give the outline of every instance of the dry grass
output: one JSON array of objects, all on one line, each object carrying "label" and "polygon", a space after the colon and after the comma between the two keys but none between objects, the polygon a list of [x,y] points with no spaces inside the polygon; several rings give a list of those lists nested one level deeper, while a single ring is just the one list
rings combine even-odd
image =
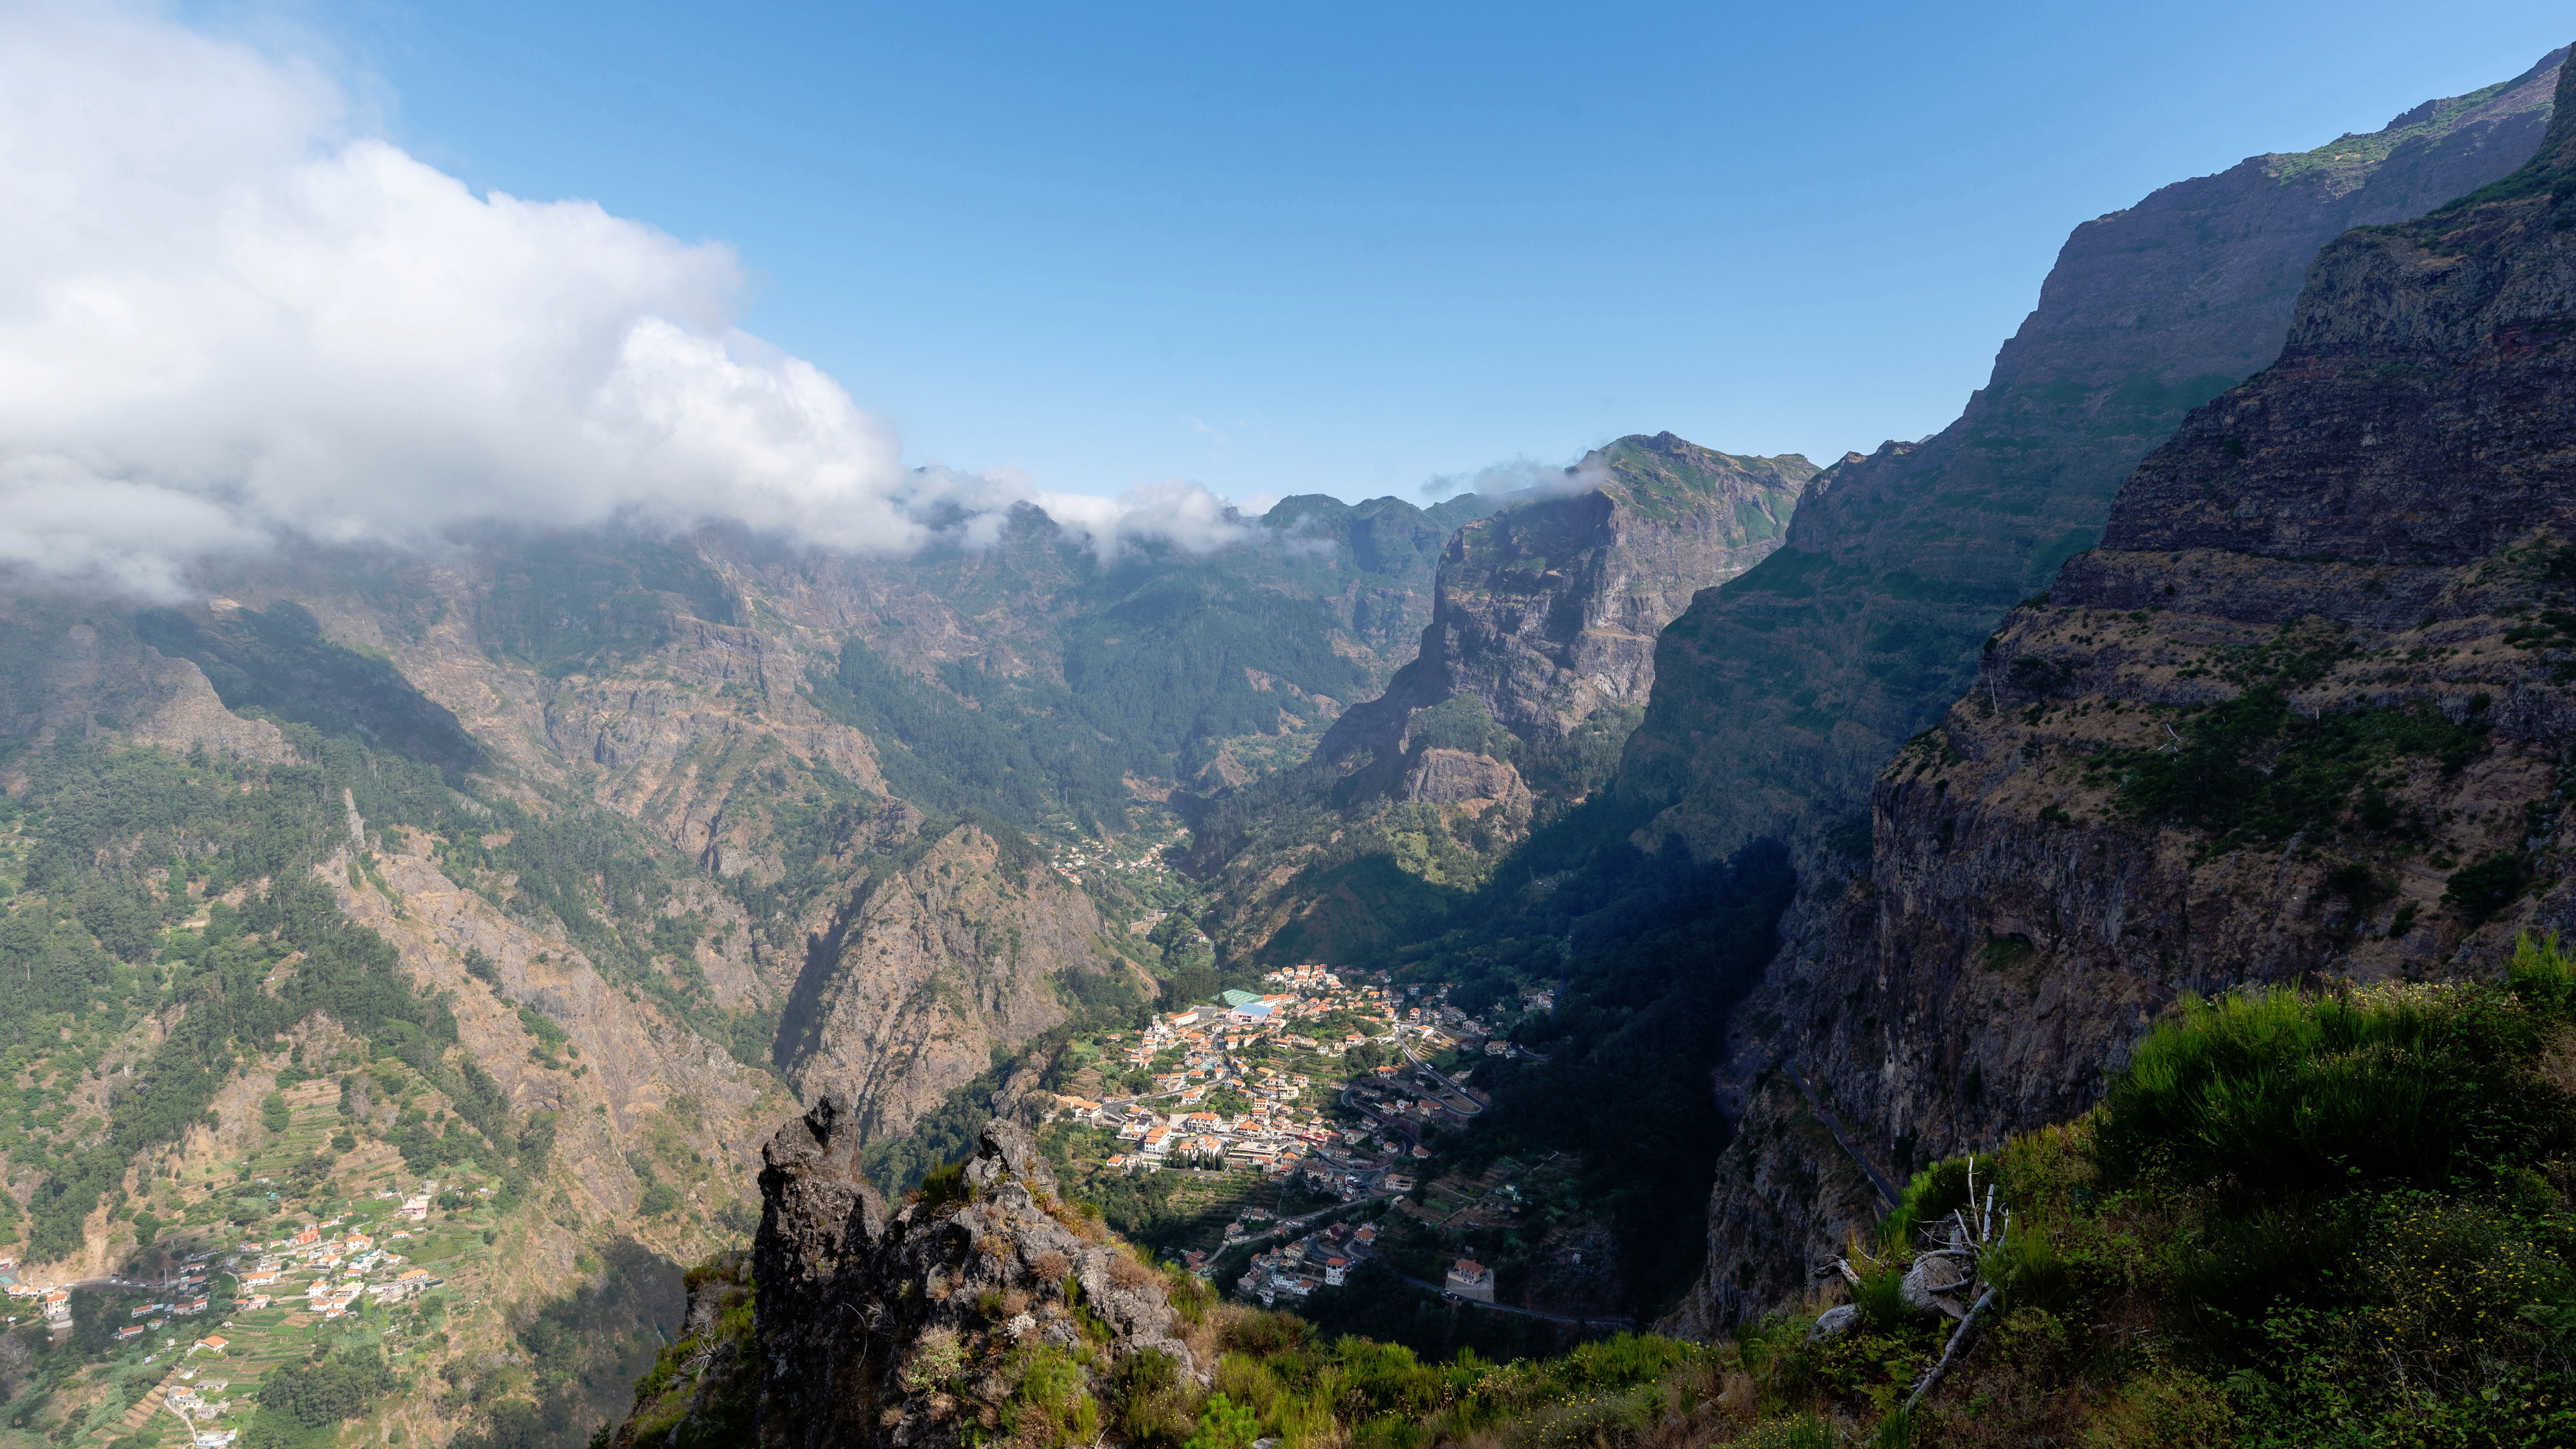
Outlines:
[{"label": "dry grass", "polygon": [[1050,1286],[1060,1284],[1071,1270],[1070,1260],[1061,1252],[1051,1250],[1040,1255],[1032,1266],[1032,1271]]},{"label": "dry grass", "polygon": [[2548,1041],[2536,1063],[2538,1074],[2545,1083],[2562,1093],[2576,1097],[2576,1030],[2561,1030]]},{"label": "dry grass", "polygon": [[1107,1268],[1107,1275],[1113,1283],[1123,1288],[1138,1288],[1155,1279],[1154,1271],[1131,1257],[1122,1253],[1112,1256]]},{"label": "dry grass", "polygon": [[1110,1235],[1095,1206],[1086,1203],[1075,1209],[1051,1198],[1041,1198],[1040,1205],[1049,1217],[1084,1241],[1098,1243],[1110,1241]]},{"label": "dry grass", "polygon": [[1190,1353],[1195,1364],[1203,1368],[1214,1366],[1222,1356],[1222,1336],[1211,1318],[1204,1318],[1195,1324],[1185,1323],[1180,1326],[1179,1337]]}]

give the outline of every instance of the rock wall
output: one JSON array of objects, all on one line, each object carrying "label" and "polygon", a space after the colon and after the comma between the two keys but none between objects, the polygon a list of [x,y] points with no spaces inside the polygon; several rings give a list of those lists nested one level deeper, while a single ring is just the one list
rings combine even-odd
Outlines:
[{"label": "rock wall", "polygon": [[0,732],[48,743],[62,730],[95,731],[102,719],[114,719],[117,731],[138,744],[159,745],[183,754],[197,747],[265,761],[282,760],[290,753],[279,729],[267,720],[241,718],[226,711],[204,673],[190,660],[169,658],[139,639],[117,611],[85,609],[66,602],[27,598],[0,605]]},{"label": "rock wall", "polygon": [[1753,836],[1783,832],[1807,841],[1866,810],[1872,781],[1902,742],[1936,719],[1970,682],[1980,642],[2016,600],[2045,588],[2064,560],[2100,541],[2115,489],[2191,408],[2257,371],[2281,352],[2307,267],[2321,245],[2348,228],[2404,221],[2511,172],[2533,153],[2550,117],[2561,50],[2513,81],[2414,108],[2382,130],[2302,153],[2255,156],[2224,172],[2175,184],[2072,232],[2029,315],[1959,419],[1935,437],[1845,456],[1808,490],[1782,547],[1750,572],[1701,599],[1661,637],[1656,698],[1629,745],[1617,788],[1665,811],[1650,835],[1680,834],[1703,859],[1723,856]]},{"label": "rock wall", "polygon": [[898,1133],[990,1067],[993,1049],[1015,1047],[1070,1016],[1060,985],[1075,975],[1127,970],[1101,943],[1102,923],[1091,901],[1042,859],[973,825],[959,825],[925,840],[920,813],[898,803],[845,852],[852,883],[826,897],[807,929],[808,953],[781,1035],[783,1065],[803,1101],[840,1092],[856,1122],[871,1135]]},{"label": "rock wall", "polygon": [[[1778,544],[1795,498],[1816,472],[1803,457],[1755,458],[1724,454],[1666,434],[1622,438],[1567,470],[1563,492],[1516,496],[1499,511],[1459,528],[1442,554],[1432,614],[1413,661],[1397,672],[1383,695],[1345,711],[1316,749],[1334,780],[1312,770],[1292,783],[1319,796],[1269,816],[1200,830],[1193,844],[1192,871],[1218,880],[1218,929],[1230,952],[1291,951],[1315,960],[1378,944],[1420,922],[1439,892],[1470,884],[1553,808],[1577,804],[1600,783],[1655,681],[1655,635],[1703,589],[1744,572]],[[1398,841],[1400,867],[1312,872],[1304,867],[1348,831],[1383,829]]]},{"label": "rock wall", "polygon": [[[562,1215],[577,1229],[631,1232],[675,1261],[694,1261],[718,1241],[698,1219],[715,1220],[753,1168],[756,1128],[793,1104],[777,1084],[656,1006],[619,989],[565,936],[529,929],[446,877],[421,841],[396,832],[380,848],[355,855],[337,855],[316,868],[351,920],[374,930],[399,951],[403,967],[421,989],[442,992],[457,1020],[460,1045],[492,1077],[512,1111],[544,1115],[555,1124],[549,1186],[562,1192]],[[637,1211],[648,1181],[635,1170],[636,1153],[699,1154],[718,1169],[693,1182],[676,1159],[663,1170],[682,1184],[693,1214],[656,1221]],[[520,1018],[524,1006],[562,1029],[574,1050],[569,1060],[547,1059]],[[490,961],[488,977],[477,978],[464,968],[469,948]]]},{"label": "rock wall", "polygon": [[1415,660],[1398,672],[1384,696],[1347,712],[1320,747],[1325,758],[1368,771],[1362,791],[1405,798],[1423,746],[1406,729],[1414,713],[1471,694],[1499,726],[1532,743],[1560,739],[1606,706],[1644,704],[1655,680],[1655,637],[1701,590],[1743,573],[1778,545],[1797,496],[1817,470],[1795,454],[1771,459],[1730,456],[1666,434],[1627,437],[1589,455],[1567,475],[1581,490],[1519,501],[1456,531],[1441,557],[1432,615]]},{"label": "rock wall", "polygon": [[991,1123],[963,1176],[964,1201],[919,1202],[891,1208],[858,1171],[858,1135],[847,1100],[828,1096],[764,1147],[764,1215],[752,1256],[761,1382],[755,1428],[757,1443],[779,1449],[872,1445],[939,1446],[980,1441],[994,1429],[1015,1349],[1040,1343],[1077,1351],[1087,1360],[1086,1385],[1103,1385],[1117,1361],[1147,1350],[1169,1355],[1179,1372],[1205,1375],[1157,1274],[1058,1203],[1052,1176],[1024,1130],[1008,1122]]},{"label": "rock wall", "polygon": [[1805,1288],[1812,1259],[1866,1220],[1913,1167],[2080,1113],[2158,1014],[2180,997],[2255,982],[2409,979],[2494,971],[2518,932],[2576,922],[2562,765],[2576,745],[2576,362],[2557,341],[2576,329],[2576,104],[2563,81],[2548,138],[2522,170],[2419,221],[2352,231],[2318,255],[2279,362],[2199,410],[2121,491],[2103,547],[2068,563],[2046,597],[2018,608],[1981,650],[1972,687],[1874,783],[1871,868],[1736,1018],[1732,1078],[1746,1115],[1714,1188],[1709,1270],[1678,1326],[1709,1333]]}]

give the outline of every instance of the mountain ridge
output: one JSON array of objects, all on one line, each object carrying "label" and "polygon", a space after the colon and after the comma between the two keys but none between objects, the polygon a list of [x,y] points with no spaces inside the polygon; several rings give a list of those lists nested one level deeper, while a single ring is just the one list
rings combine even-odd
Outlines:
[{"label": "mountain ridge", "polygon": [[2576,458],[2565,423],[2576,371],[2549,342],[2576,323],[2576,77],[2562,72],[2551,129],[2524,167],[2417,220],[2348,231],[2319,252],[2279,361],[2194,412],[2122,487],[2103,546],[2067,562],[2047,596],[2020,605],[1980,653],[1978,681],[1875,782],[1872,863],[1834,905],[1820,941],[1748,1000],[1731,1038],[1729,1075],[1745,1118],[1712,1192],[1709,1271],[1676,1322],[1711,1333],[1802,1287],[1798,1263],[1854,1228],[1879,1204],[1854,1169],[1900,1179],[1917,1165],[2081,1113],[2152,1021],[2183,997],[2252,985],[2474,978],[2498,972],[2520,935],[2576,922],[2557,765],[2570,745],[2564,557]]},{"label": "mountain ridge", "polygon": [[1968,684],[1980,641],[2013,602],[2042,588],[2066,559],[2099,541],[2116,488],[2189,409],[2269,363],[2288,336],[2298,290],[2321,244],[2344,231],[2429,210],[2515,170],[2541,143],[2564,49],[2517,77],[2402,126],[2292,157],[2260,155],[2218,174],[2176,183],[2073,230],[2024,325],[1998,352],[1992,376],[1953,424],[1929,439],[1847,456],[1818,479],[1777,553],[1687,610],[1659,642],[1658,676],[1671,700],[1633,735],[1615,788],[1660,810],[1652,835],[1678,834],[1704,857],[1722,856],[1758,833],[1788,831],[1813,869],[1829,867],[1819,837],[1863,809],[1877,768]]}]

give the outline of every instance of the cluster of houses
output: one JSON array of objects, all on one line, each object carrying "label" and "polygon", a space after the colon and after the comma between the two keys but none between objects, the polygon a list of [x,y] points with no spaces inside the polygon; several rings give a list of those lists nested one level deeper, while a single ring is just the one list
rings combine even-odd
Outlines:
[{"label": "cluster of houses", "polygon": [[[216,1417],[231,1412],[233,1402],[222,1397],[230,1381],[216,1378],[193,1383],[199,1370],[187,1368],[179,1371],[177,1385],[170,1390],[164,1402],[188,1426],[190,1444],[196,1449],[226,1449],[238,1438],[239,1430],[199,1421],[198,1416]],[[199,1340],[190,1351],[206,1350],[220,1354],[228,1344],[220,1336]]]},{"label": "cluster of houses", "polygon": [[[0,1289],[12,1298],[34,1301],[46,1321],[58,1327],[67,1327],[72,1319],[68,1292],[22,1281],[17,1275],[17,1265],[14,1259],[0,1258]],[[8,1322],[17,1322],[13,1315]]]},{"label": "cluster of houses", "polygon": [[[229,1380],[210,1379],[173,1388],[167,1395],[165,1402],[186,1415],[220,1415],[230,1412],[233,1406],[229,1400],[220,1397],[229,1387]],[[192,1372],[183,1370],[183,1378]]]},{"label": "cluster of houses", "polygon": [[[1309,1152],[1330,1139],[1330,1133],[1311,1116],[1274,1101],[1230,1117],[1186,1103],[1166,1113],[1143,1104],[1098,1103],[1079,1098],[1058,1098],[1060,1112],[1074,1120],[1115,1131],[1122,1150],[1107,1161],[1108,1168],[1130,1172],[1150,1172],[1168,1164],[1253,1168],[1284,1176],[1298,1167]],[[1275,1091],[1290,1102],[1307,1085],[1304,1077],[1293,1077]]]},{"label": "cluster of houses", "polygon": [[[282,1290],[288,1275],[313,1274],[303,1291],[308,1309],[327,1321],[355,1311],[361,1296],[376,1296],[390,1304],[440,1285],[444,1281],[419,1268],[401,1269],[389,1277],[369,1277],[403,1260],[364,1233],[352,1231],[345,1238],[325,1239],[319,1227],[307,1227],[292,1237],[268,1243],[265,1254],[239,1279],[246,1296],[236,1300],[236,1309],[255,1311],[271,1303],[272,1295],[260,1289]],[[337,1227],[339,1219],[321,1227]]]},{"label": "cluster of houses", "polygon": [[1438,987],[1438,995],[1425,1004],[1405,1008],[1399,1030],[1417,1037],[1426,1047],[1437,1050],[1454,1048],[1471,1051],[1481,1049],[1491,1055],[1507,1055],[1511,1048],[1488,1023],[1444,1003],[1448,987]]},{"label": "cluster of houses", "polygon": [[[1252,1258],[1236,1283],[1238,1290],[1270,1307],[1282,1297],[1303,1299],[1320,1287],[1342,1286],[1353,1269],[1373,1255],[1377,1229],[1337,1222],[1329,1227]],[[1458,1297],[1488,1303],[1496,1301],[1493,1269],[1461,1256],[1444,1273],[1443,1291]]]},{"label": "cluster of houses", "polygon": [[1239,1291],[1270,1306],[1283,1296],[1302,1300],[1319,1287],[1344,1285],[1348,1273],[1371,1254],[1377,1235],[1376,1228],[1337,1222],[1324,1229],[1296,1239],[1270,1251],[1253,1256],[1236,1285]]},{"label": "cluster of houses", "polygon": [[203,1291],[207,1280],[204,1268],[190,1265],[177,1280],[178,1293],[171,1300],[140,1305],[129,1310],[130,1322],[118,1330],[113,1339],[119,1343],[130,1341],[162,1327],[173,1317],[201,1315],[209,1310],[211,1298]]},{"label": "cluster of houses", "polygon": [[[1162,858],[1160,845],[1154,845],[1133,859],[1120,859],[1105,852],[1096,860],[1089,851],[1078,848],[1065,848],[1050,858],[1050,866],[1066,879],[1079,883],[1078,870],[1107,870],[1125,873],[1141,871],[1151,873],[1170,874],[1170,867]],[[1152,912],[1150,920],[1159,922],[1168,912]],[[1130,925],[1136,935],[1146,933]],[[1181,833],[1176,831],[1172,839],[1178,839]]]},{"label": "cluster of houses", "polygon": [[[1346,990],[1338,977],[1319,965],[1272,972],[1266,980],[1290,989],[1269,994],[1227,991],[1221,1002],[1158,1016],[1119,1055],[1127,1066],[1149,1068],[1168,1053],[1179,1053],[1179,1063],[1153,1077],[1150,1091],[1131,1101],[1098,1102],[1078,1097],[1058,1097],[1057,1113],[1116,1133],[1121,1149],[1106,1165],[1125,1172],[1151,1171],[1173,1163],[1258,1169],[1283,1177],[1296,1171],[1332,1134],[1297,1103],[1314,1084],[1308,1075],[1243,1061],[1242,1054],[1256,1043],[1268,1042],[1332,1057],[1369,1038],[1344,1031],[1329,1042],[1291,1029],[1294,1022],[1344,1010],[1393,1015],[1392,1003],[1374,992]],[[1220,1089],[1241,1095],[1249,1109],[1228,1115],[1202,1105]]]}]

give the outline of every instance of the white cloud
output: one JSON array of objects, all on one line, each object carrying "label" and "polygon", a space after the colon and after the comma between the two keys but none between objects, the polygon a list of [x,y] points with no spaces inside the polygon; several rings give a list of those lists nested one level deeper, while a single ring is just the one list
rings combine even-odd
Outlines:
[{"label": "white cloud", "polygon": [[1600,485],[1607,475],[1605,468],[1589,457],[1572,467],[1546,464],[1525,457],[1466,472],[1433,476],[1420,489],[1425,498],[1439,499],[1470,491],[1494,497],[1531,492],[1542,495],[1579,493]]},{"label": "white cloud", "polygon": [[734,328],[743,286],[735,255],[720,244],[684,242],[588,203],[484,195],[352,125],[342,92],[314,66],[195,32],[156,13],[95,4],[0,6],[0,370],[0,567],[172,597],[195,557],[258,547],[282,533],[409,542],[477,518],[574,527],[619,518],[672,527],[720,516],[854,551],[908,551],[934,538],[933,509],[989,513],[1033,500],[1110,551],[1121,534],[1162,533],[1193,549],[1232,540],[1222,503],[1194,485],[1156,484],[1115,501],[1038,493],[1019,477],[904,468],[896,437],[823,372]]},{"label": "white cloud", "polygon": [[1028,497],[1061,525],[1089,537],[1104,558],[1113,556],[1121,535],[1161,536],[1188,552],[1205,553],[1256,538],[1258,532],[1245,524],[1239,511],[1200,485],[1178,479],[1142,484],[1113,499],[1052,492],[1034,492]]}]

